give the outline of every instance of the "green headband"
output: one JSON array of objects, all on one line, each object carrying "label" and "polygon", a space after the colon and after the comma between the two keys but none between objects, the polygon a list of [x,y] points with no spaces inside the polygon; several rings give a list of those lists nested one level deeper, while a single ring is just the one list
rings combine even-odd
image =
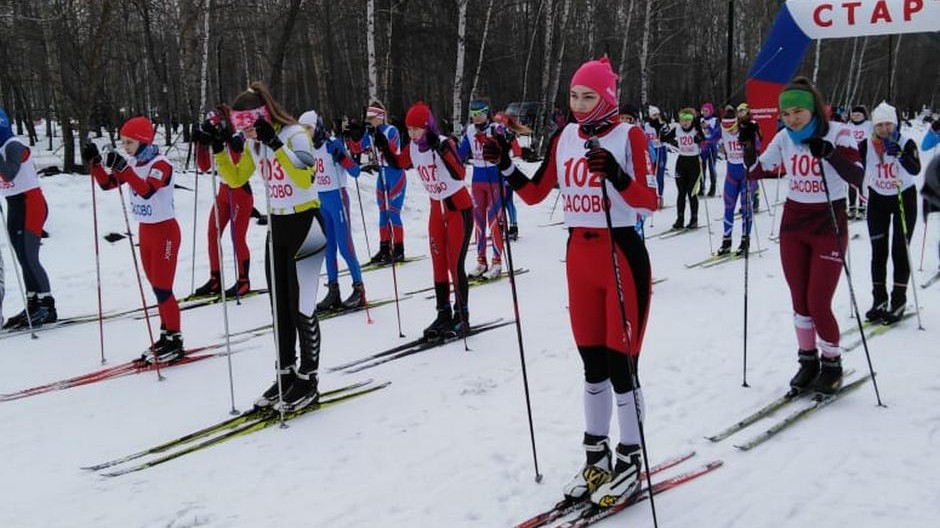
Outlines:
[{"label": "green headband", "polygon": [[804,89],[796,88],[786,90],[780,93],[779,98],[779,109],[782,110],[795,107],[812,111],[816,108],[814,96],[810,91]]},{"label": "green headband", "polygon": [[694,119],[694,115],[691,113],[680,113],[679,116],[680,121],[682,120],[686,120],[690,121]]}]

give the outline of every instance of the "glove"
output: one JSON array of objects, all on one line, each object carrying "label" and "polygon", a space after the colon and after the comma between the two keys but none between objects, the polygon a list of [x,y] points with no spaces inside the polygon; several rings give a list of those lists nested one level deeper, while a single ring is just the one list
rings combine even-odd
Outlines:
[{"label": "glove", "polygon": [[388,156],[390,152],[390,148],[387,136],[383,133],[376,131],[373,138],[374,143],[377,148],[384,154]]},{"label": "glove", "polygon": [[244,133],[240,132],[233,135],[228,138],[227,142],[231,150],[236,153],[242,153],[244,149],[245,138]]},{"label": "glove", "polygon": [[105,159],[105,166],[109,168],[113,172],[117,173],[122,172],[127,168],[127,163],[124,157],[113,151],[108,153]]},{"label": "glove", "polygon": [[425,133],[427,143],[430,148],[438,153],[441,149],[441,142],[440,137],[429,130]]},{"label": "glove", "polygon": [[483,158],[486,162],[495,164],[501,172],[509,168],[511,163],[507,147],[504,143],[506,142],[504,137],[500,136],[488,137],[484,142],[482,149]]},{"label": "glove", "polygon": [[832,143],[820,137],[811,137],[802,141],[808,146],[813,157],[820,159],[827,159],[831,157],[835,150],[835,149]]},{"label": "glove", "polygon": [[757,151],[753,141],[741,142],[743,154],[743,158],[746,168],[751,168],[756,162],[757,164],[758,156]]},{"label": "glove", "polygon": [[899,144],[891,139],[886,139],[888,140],[884,140],[884,152],[888,155],[894,157],[898,157],[901,152],[901,148]]},{"label": "glove", "polygon": [[278,137],[272,125],[260,116],[254,123],[254,129],[259,140],[273,150],[277,150],[283,146],[283,142]]},{"label": "glove", "polygon": [[608,180],[614,187],[617,191],[625,191],[632,181],[622,170],[611,152],[596,144],[586,155],[588,162],[590,172],[598,174],[603,178]]},{"label": "glove", "polygon": [[193,132],[193,140],[200,144],[211,146],[213,153],[220,153],[224,148],[223,131],[211,121],[207,119]]},{"label": "glove", "polygon": [[361,166],[360,170],[361,172],[365,172],[371,174],[375,174],[376,171],[377,173],[378,168],[377,164],[373,163],[371,163]]},{"label": "glove", "polygon": [[81,157],[84,163],[91,165],[97,165],[101,164],[102,160],[100,153],[97,147],[94,143],[88,142],[82,148],[81,153]]},{"label": "glove", "polygon": [[937,133],[940,133],[940,117],[932,122],[931,127],[932,130]]},{"label": "glove", "polygon": [[327,151],[331,156],[334,162],[338,164],[342,162],[347,156],[341,147],[340,147],[335,143],[332,142],[327,144]]}]

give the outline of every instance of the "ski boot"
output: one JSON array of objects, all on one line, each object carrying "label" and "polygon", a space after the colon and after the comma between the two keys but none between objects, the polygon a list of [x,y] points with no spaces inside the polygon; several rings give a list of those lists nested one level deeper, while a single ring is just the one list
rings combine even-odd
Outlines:
[{"label": "ski boot", "polygon": [[322,312],[333,310],[338,310],[343,308],[343,304],[340,293],[338,282],[330,282],[328,285],[328,292],[325,298],[316,305],[316,310]]},{"label": "ski boot", "polygon": [[371,258],[370,263],[371,265],[378,266],[384,265],[390,263],[392,258],[390,249],[391,249],[389,240],[380,242],[380,247],[376,254]]},{"label": "ski boot", "polygon": [[591,495],[591,502],[599,507],[607,508],[622,502],[634,494],[640,485],[640,477],[642,469],[642,458],[640,446],[635,444],[628,445],[618,444],[616,450],[616,463],[611,477],[609,481],[599,486]]},{"label": "ski boot", "polygon": [[798,354],[800,368],[790,381],[790,386],[793,390],[795,394],[807,389],[818,376],[820,369],[820,362],[817,348],[809,351],[799,349]]},{"label": "ski boot", "polygon": [[180,332],[167,332],[163,334],[158,342],[159,346],[155,344],[152,355],[153,361],[163,364],[172,364],[183,358],[185,354],[182,338]]},{"label": "ski boot", "polygon": [[895,324],[903,318],[906,308],[906,287],[900,287],[896,285],[893,289],[891,296],[890,308],[884,315],[882,320],[886,325]]},{"label": "ski boot", "polygon": [[727,255],[731,253],[732,240],[730,236],[725,236],[727,237],[723,237],[721,246],[716,253],[716,255]]},{"label": "ski boot", "polygon": [[267,409],[271,408],[279,402],[279,390],[285,394],[289,391],[292,384],[296,378],[294,374],[294,366],[292,365],[282,369],[278,373],[279,379],[274,382],[254,403],[255,409]]},{"label": "ski boot", "polygon": [[508,229],[508,239],[512,241],[514,241],[518,240],[518,228],[517,224],[511,224]]},{"label": "ski boot", "polygon": [[678,218],[674,224],[672,225],[672,229],[674,230],[678,230],[683,229],[683,220],[682,218]]},{"label": "ski boot", "polygon": [[591,435],[585,432],[583,444],[586,455],[585,463],[564,488],[564,497],[571,502],[578,502],[586,499],[601,486],[611,480],[612,472],[611,455],[608,438],[603,436]]},{"label": "ski boot", "polygon": [[494,258],[490,266],[482,275],[482,279],[490,280],[498,278],[502,272],[501,260],[497,258]]},{"label": "ski boot", "polygon": [[250,292],[250,282],[246,280],[239,279],[236,284],[226,290],[226,298],[231,299],[243,297]]},{"label": "ski boot", "polygon": [[342,303],[343,309],[355,309],[365,307],[367,303],[365,294],[364,285],[362,282],[358,282],[352,284],[352,293]]},{"label": "ski boot", "polygon": [[3,326],[3,329],[8,329],[15,330],[29,327],[30,323],[28,319],[27,314],[35,313],[38,309],[39,305],[39,300],[35,293],[27,296],[27,304],[26,309],[15,315],[9,318]]},{"label": "ski boot", "polygon": [[397,242],[393,244],[392,259],[391,257],[392,262],[403,262],[405,259],[404,251],[403,242]]},{"label": "ski boot", "polygon": [[314,405],[319,401],[318,380],[318,374],[320,343],[320,335],[319,322],[316,315],[307,316],[301,313],[297,313],[298,327],[300,365],[296,371],[290,389],[283,392],[283,411],[291,411],[309,405]]},{"label": "ski boot", "polygon": [[454,314],[451,324],[445,332],[445,338],[461,338],[469,335],[470,327],[470,320],[468,310],[459,311],[455,308],[453,312]]},{"label": "ski boot", "polygon": [[696,217],[692,217],[686,225],[686,229],[694,229],[698,227],[698,222]]},{"label": "ski boot", "polygon": [[743,236],[739,246],[735,253],[736,256],[743,256],[748,253],[749,249],[749,236]]},{"label": "ski boot", "polygon": [[841,356],[837,356],[830,358],[823,356],[820,361],[820,368],[819,373],[811,385],[811,389],[822,394],[834,394],[841,388],[843,379],[843,371],[841,363]]},{"label": "ski boot", "polygon": [[221,292],[220,271],[212,271],[208,281],[194,291],[191,297],[193,298],[200,297],[207,297],[220,294]]},{"label": "ski boot", "polygon": [[452,312],[450,306],[445,309],[438,308],[436,317],[429,326],[424,329],[423,334],[425,339],[429,341],[441,339],[443,338],[448,328],[452,328],[454,326]]},{"label": "ski boot", "polygon": [[[282,404],[283,410],[287,412],[318,403],[320,395],[318,389],[318,375],[316,371],[306,373],[298,371],[291,383],[289,389],[284,392]],[[279,410],[281,409],[275,402],[275,408]]]},{"label": "ski boot", "polygon": [[481,258],[478,258],[476,266],[466,275],[471,278],[478,279],[483,278],[484,273],[488,270],[485,257]]},{"label": "ski boot", "polygon": [[889,302],[887,291],[883,284],[873,284],[873,303],[872,308],[865,313],[866,320],[873,322],[882,321],[888,313],[888,300]]}]

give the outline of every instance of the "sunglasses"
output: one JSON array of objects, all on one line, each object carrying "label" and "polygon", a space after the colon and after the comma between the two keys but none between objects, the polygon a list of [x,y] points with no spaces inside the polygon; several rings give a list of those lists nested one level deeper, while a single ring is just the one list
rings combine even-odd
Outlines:
[{"label": "sunglasses", "polygon": [[469,114],[471,117],[484,116],[488,114],[488,109],[484,107],[485,108],[479,109],[471,109],[469,110]]},{"label": "sunglasses", "polygon": [[263,106],[255,109],[232,111],[230,115],[231,122],[234,128],[239,131],[253,127],[255,122],[260,118],[270,121],[270,115],[266,107]]}]

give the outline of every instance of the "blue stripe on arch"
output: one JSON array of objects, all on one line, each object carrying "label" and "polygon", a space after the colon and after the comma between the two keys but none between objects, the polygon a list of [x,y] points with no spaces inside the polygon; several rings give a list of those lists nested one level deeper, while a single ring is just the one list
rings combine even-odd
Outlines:
[{"label": "blue stripe on arch", "polygon": [[796,72],[811,43],[811,39],[799,26],[793,18],[785,3],[781,9],[760,52],[748,73],[748,78],[784,84],[790,81]]}]

